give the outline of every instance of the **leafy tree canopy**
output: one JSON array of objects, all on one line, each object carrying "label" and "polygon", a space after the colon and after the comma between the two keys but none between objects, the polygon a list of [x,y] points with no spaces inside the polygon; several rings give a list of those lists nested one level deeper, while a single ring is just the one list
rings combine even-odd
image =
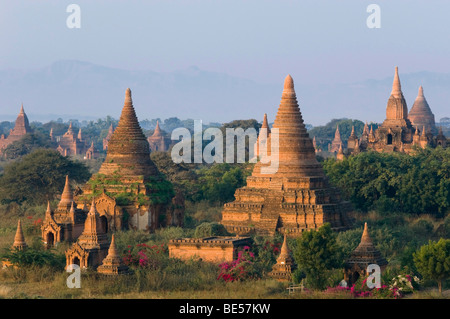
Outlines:
[{"label": "leafy tree canopy", "polygon": [[26,201],[33,204],[45,204],[46,201],[55,199],[57,195],[60,195],[63,189],[65,181],[65,176],[69,175],[71,179],[79,183],[85,182],[90,176],[89,170],[83,163],[71,160],[62,156],[56,150],[42,149],[38,149],[23,157],[19,161],[13,162],[6,166],[3,174],[0,178],[0,202],[5,203],[15,202],[20,203]]}]

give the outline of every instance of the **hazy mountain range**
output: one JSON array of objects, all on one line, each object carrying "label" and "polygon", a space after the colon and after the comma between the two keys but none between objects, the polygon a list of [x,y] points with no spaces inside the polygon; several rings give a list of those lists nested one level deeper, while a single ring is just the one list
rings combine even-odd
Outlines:
[{"label": "hazy mountain range", "polygon": [[[123,103],[125,88],[131,87],[134,105],[139,119],[166,118],[171,117],[201,119],[205,122],[226,122],[237,119],[262,119],[264,113],[268,114],[270,122],[273,122],[281,96],[284,79],[274,79],[274,84],[264,84],[226,74],[201,70],[194,66],[184,70],[162,73],[145,70],[137,71],[117,69],[79,61],[66,60],[56,62],[47,67],[33,70],[0,70],[0,121],[16,119],[22,102],[30,120],[45,121],[60,117],[66,120],[73,118],[81,120],[103,118],[108,114],[118,119]],[[370,122],[381,122],[385,117],[385,108],[391,89],[394,70],[393,65],[392,74],[383,79],[369,79],[358,83],[322,84],[304,84],[298,75],[293,74],[297,95],[305,122],[320,126],[333,118],[352,118]],[[420,85],[423,85],[425,96],[438,122],[441,117],[450,116],[450,75],[424,71],[416,73],[404,74],[399,67],[402,88],[409,108],[411,108]]]}]

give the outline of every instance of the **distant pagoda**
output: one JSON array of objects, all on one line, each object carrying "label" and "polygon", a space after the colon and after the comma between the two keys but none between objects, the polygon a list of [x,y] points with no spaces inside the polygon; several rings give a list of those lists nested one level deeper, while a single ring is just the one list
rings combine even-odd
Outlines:
[{"label": "distant pagoda", "polygon": [[166,151],[168,150],[170,146],[172,141],[162,133],[162,132],[159,125],[159,121],[157,121],[156,127],[153,134],[147,139],[149,143],[151,152],[158,151]]},{"label": "distant pagoda", "polygon": [[348,214],[351,210],[350,202],[343,202],[338,191],[329,185],[322,168],[321,164],[317,161],[312,140],[307,133],[299,108],[296,96],[292,77],[288,75],[285,80],[281,101],[271,132],[268,138],[268,144],[272,143],[271,139],[274,129],[278,129],[279,141],[278,151],[271,152],[271,158],[278,158],[278,170],[269,174],[261,169],[271,164],[264,164],[260,161],[255,164],[252,175],[247,178],[247,185],[235,191],[235,201],[225,204],[222,213],[222,223],[229,232],[241,235],[252,233],[273,235],[278,232],[292,236],[300,236],[303,231],[311,229],[317,229],[325,223],[329,222],[334,230],[344,230],[350,227]]},{"label": "distant pagoda", "polygon": [[10,130],[9,134],[6,138],[3,134],[0,137],[0,155],[2,155],[5,148],[12,143],[21,139],[27,134],[32,133],[32,130],[29,124],[28,118],[24,110],[23,104],[22,103],[20,111],[16,119],[14,128]]},{"label": "distant pagoda", "polygon": [[171,201],[173,196],[170,183],[163,178],[150,158],[150,151],[149,144],[140,126],[132,102],[131,91],[128,87],[126,91],[124,104],[118,125],[109,139],[107,146],[107,155],[97,174],[94,174],[84,187],[80,190],[75,199],[78,204],[87,204],[95,197],[96,206],[99,214],[105,217],[107,224],[107,230],[131,229],[153,230],[160,226],[160,218],[167,220],[164,216],[167,212],[167,207],[171,205]]},{"label": "distant pagoda", "polygon": [[424,95],[422,86],[419,87],[418,95],[415,100],[414,104],[409,112],[408,117],[410,119],[411,123],[414,127],[419,128],[425,126],[430,129],[433,134],[437,134],[438,131],[435,124],[435,117],[430,108]]},{"label": "distant pagoda", "polygon": [[329,152],[338,152],[343,142],[342,141],[339,129],[339,125],[337,125],[335,133],[335,136],[332,142],[329,146]]}]

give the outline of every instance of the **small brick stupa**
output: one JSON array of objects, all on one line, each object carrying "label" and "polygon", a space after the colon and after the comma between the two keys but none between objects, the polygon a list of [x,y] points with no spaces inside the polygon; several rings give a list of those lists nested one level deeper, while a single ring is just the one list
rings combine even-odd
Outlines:
[{"label": "small brick stupa", "polygon": [[388,263],[381,255],[381,254],[374,246],[369,234],[367,223],[365,223],[363,232],[360,243],[357,247],[351,254],[351,256],[346,260],[345,264],[344,275],[344,279],[348,285],[351,285],[357,281],[360,276],[365,276],[367,268],[370,264],[377,264],[380,268],[382,272]]},{"label": "small brick stupa", "polygon": [[279,144],[278,150],[274,149],[269,156],[278,160],[278,169],[274,172],[261,171],[263,168],[272,164],[256,163],[252,175],[248,177],[246,186],[236,190],[235,195],[235,201],[225,204],[222,213],[222,223],[229,232],[243,235],[254,233],[265,235],[272,235],[278,232],[292,236],[300,236],[303,230],[316,229],[328,222],[334,230],[344,230],[350,227],[348,215],[351,209],[350,203],[342,201],[339,192],[329,185],[322,168],[321,164],[317,161],[312,141],[307,132],[299,108],[292,79],[289,74],[285,80],[281,102],[268,140],[269,144],[276,142],[271,141],[274,129],[278,130]]},{"label": "small brick stupa", "polygon": [[129,274],[130,272],[129,268],[124,264],[122,259],[117,251],[117,248],[115,242],[114,235],[113,233],[110,246],[107,257],[103,261],[102,265],[97,268],[97,272],[107,275],[112,275]]},{"label": "small brick stupa", "polygon": [[276,263],[273,267],[271,273],[270,271],[269,276],[280,281],[288,281],[288,282],[292,281],[292,273],[294,269],[295,271],[296,266],[292,257],[291,258],[291,253],[287,244],[287,239],[285,234],[283,244],[279,255]]},{"label": "small brick stupa", "polygon": [[72,264],[76,264],[83,268],[91,268],[95,269],[100,265],[107,255],[110,244],[105,231],[105,228],[96,209],[94,199],[86,219],[83,232],[69,250],[66,251],[66,267]]},{"label": "small brick stupa", "polygon": [[408,117],[410,120],[412,125],[417,128],[421,128],[425,126],[431,130],[434,135],[438,133],[438,129],[436,128],[435,121],[435,117],[430,108],[424,95],[422,86],[420,85],[418,95],[415,100],[414,104],[409,112]]},{"label": "small brick stupa", "polygon": [[28,246],[25,240],[22,229],[21,222],[19,219],[13,245],[12,248],[18,250],[23,250],[27,248]]}]

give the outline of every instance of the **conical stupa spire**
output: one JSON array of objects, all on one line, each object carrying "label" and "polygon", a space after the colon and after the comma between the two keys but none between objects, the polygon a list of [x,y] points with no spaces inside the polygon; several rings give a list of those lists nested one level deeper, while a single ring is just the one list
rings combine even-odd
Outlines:
[{"label": "conical stupa spire", "polygon": [[364,227],[363,233],[361,239],[361,243],[363,243],[368,244],[368,243],[372,244],[372,241],[369,234],[367,222],[365,222]]},{"label": "conical stupa spire", "polygon": [[265,128],[269,131],[267,132],[270,133],[270,128],[268,123],[267,114],[266,112],[264,115],[264,116],[261,128]]},{"label": "conical stupa spire", "polygon": [[23,104],[22,102],[21,107],[19,114],[25,114]]},{"label": "conical stupa spire", "polygon": [[418,126],[427,125],[431,130],[435,134],[437,130],[435,124],[435,117],[431,110],[431,109],[424,95],[423,87],[421,85],[419,88],[418,94],[410,111],[409,112],[408,116],[413,126]]},{"label": "conical stupa spire", "polygon": [[73,202],[73,194],[70,185],[70,183],[68,175],[66,175],[66,177],[64,189],[62,193],[60,202],[58,205],[58,209],[63,210],[69,210],[72,202]]},{"label": "conical stupa spire", "polygon": [[158,119],[157,122],[154,132],[152,136],[156,137],[157,136],[161,136],[162,134],[159,124],[159,123]]},{"label": "conical stupa spire", "polygon": [[111,242],[110,247],[108,251],[108,257],[113,258],[117,258],[115,257],[119,256],[117,251],[117,247],[116,247],[114,234],[112,234]]},{"label": "conical stupa spire", "polygon": [[366,122],[364,126],[363,133],[363,135],[368,135],[369,133],[369,129],[367,121]]},{"label": "conical stupa spire", "polygon": [[352,137],[356,137],[355,130],[354,126],[352,124],[352,128],[350,136]]},{"label": "conical stupa spire", "polygon": [[14,248],[21,250],[27,247],[23,233],[20,219],[19,218],[17,229],[14,240],[13,247]]},{"label": "conical stupa spire", "polygon": [[[278,167],[274,174],[281,177],[296,176],[296,177],[305,176],[323,176],[324,174],[321,166],[317,161],[312,141],[308,134],[304,124],[297,100],[292,77],[289,75],[285,78],[281,101],[278,110],[269,138],[271,146],[274,150],[271,154],[271,159],[278,159]],[[253,176],[269,176],[266,174],[261,174],[261,167],[264,165],[258,162],[253,172]],[[275,146],[277,141],[273,138],[278,135],[278,151]]]},{"label": "conical stupa spire", "polygon": [[277,259],[277,263],[285,264],[290,263],[292,263],[292,259],[290,255],[290,251],[287,244],[287,237],[285,233],[283,243],[281,249],[280,254]]},{"label": "conical stupa spire", "polygon": [[396,65],[395,70],[395,72],[392,89],[391,94],[393,96],[397,98],[401,98],[403,95],[401,89],[401,85],[398,72],[398,68]]},{"label": "conical stupa spire", "polygon": [[155,166],[150,158],[150,151],[149,144],[140,126],[132,103],[131,91],[128,87],[126,91],[124,104],[118,125],[108,142],[106,158],[98,172],[101,174],[109,175],[115,171],[122,175],[133,176],[142,176],[146,178],[153,175],[156,175],[157,171]]},{"label": "conical stupa spire", "polygon": [[103,260],[102,265],[98,267],[97,271],[102,274],[108,275],[112,275],[129,274],[130,272],[127,266],[123,264],[122,259],[118,253],[117,248],[115,242],[115,238],[113,233],[107,257]]},{"label": "conical stupa spire", "polygon": [[82,128],[80,128],[78,134],[77,138],[78,138],[79,141],[82,141],[83,140],[82,135]]},{"label": "conical stupa spire", "polygon": [[46,218],[51,218],[52,214],[50,203],[48,200],[47,210],[46,208],[45,218],[48,219]]}]

